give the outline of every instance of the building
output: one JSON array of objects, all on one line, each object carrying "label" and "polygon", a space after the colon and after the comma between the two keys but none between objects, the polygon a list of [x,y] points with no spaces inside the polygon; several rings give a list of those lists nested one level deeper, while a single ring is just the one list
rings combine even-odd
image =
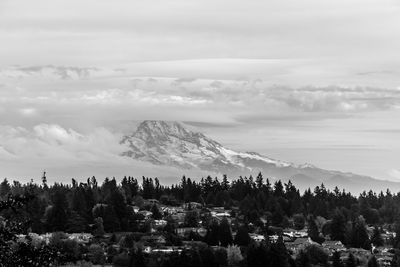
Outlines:
[{"label": "building", "polygon": [[332,253],[339,251],[337,252],[342,252],[346,251],[346,247],[343,245],[341,241],[339,241],[327,240],[322,243],[322,247],[327,251],[330,256],[334,254]]}]

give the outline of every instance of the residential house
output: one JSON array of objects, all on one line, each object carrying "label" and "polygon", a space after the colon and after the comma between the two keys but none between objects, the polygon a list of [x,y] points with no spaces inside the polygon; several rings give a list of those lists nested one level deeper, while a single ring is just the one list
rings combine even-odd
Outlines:
[{"label": "residential house", "polygon": [[316,245],[320,246],[319,244],[311,240],[311,238],[298,238],[293,241],[289,242],[285,242],[285,244],[286,248],[294,253],[294,254],[298,252],[307,246],[312,245]]},{"label": "residential house", "polygon": [[346,247],[343,245],[341,241],[338,241],[328,240],[322,243],[322,247],[327,251],[330,256],[334,254],[332,253],[339,251],[337,252],[342,252],[346,251]]},{"label": "residential house", "polygon": [[181,237],[184,237],[190,234],[190,232],[194,232],[198,234],[202,237],[203,237],[207,234],[207,230],[205,228],[201,227],[181,227],[176,229],[176,234]]},{"label": "residential house", "polygon": [[257,242],[260,242],[265,241],[265,236],[259,234],[251,233],[249,235],[251,239]]}]

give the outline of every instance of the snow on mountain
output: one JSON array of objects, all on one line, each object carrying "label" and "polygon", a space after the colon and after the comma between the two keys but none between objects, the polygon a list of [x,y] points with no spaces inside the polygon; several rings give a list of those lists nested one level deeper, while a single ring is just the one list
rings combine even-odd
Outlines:
[{"label": "snow on mountain", "polygon": [[238,152],[225,147],[201,133],[188,130],[184,125],[177,122],[155,121],[143,121],[134,133],[124,137],[120,142],[128,147],[123,155],[139,161],[149,162],[155,165],[173,167],[183,171],[179,175],[189,170],[198,170],[203,171],[205,175],[210,174],[227,174],[233,177],[240,175],[255,175],[261,171],[263,175],[272,179],[292,180],[302,190],[322,184],[332,188],[336,186],[357,193],[364,189],[385,190],[389,188],[400,191],[400,183],[379,180],[366,176],[322,169],[308,163],[299,165],[275,159],[253,152]]},{"label": "snow on mountain", "polygon": [[185,168],[197,168],[219,172],[221,169],[228,168],[235,170],[251,171],[254,169],[245,161],[255,161],[273,165],[277,167],[283,167],[294,166],[293,164],[269,158],[253,152],[237,152],[230,149],[226,148],[219,143],[207,137],[201,133],[188,130],[181,124],[176,122],[154,121],[144,121],[139,125],[137,130],[130,136],[125,137],[121,142],[129,145],[130,149],[123,154],[126,156],[146,161],[150,161],[155,164],[170,165]]}]

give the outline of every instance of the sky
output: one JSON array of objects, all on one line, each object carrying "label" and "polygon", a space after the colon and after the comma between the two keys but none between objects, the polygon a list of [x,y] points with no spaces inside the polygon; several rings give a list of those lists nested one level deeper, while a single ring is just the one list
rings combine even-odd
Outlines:
[{"label": "sky", "polygon": [[1,0],[0,8],[0,176],[24,181],[40,178],[42,170],[47,170],[49,181],[68,181],[72,177],[84,179],[90,175],[105,176],[174,174],[175,170],[135,163],[118,155],[125,149],[118,143],[123,135],[132,132],[139,121],[147,119],[181,121],[232,149],[258,152],[271,157],[300,164],[307,162],[322,168],[347,171],[400,182],[400,164],[397,159],[400,152],[400,61],[400,5],[398,1],[380,0],[272,0],[266,1],[204,0],[200,1],[182,0],[115,1],[95,0]]}]

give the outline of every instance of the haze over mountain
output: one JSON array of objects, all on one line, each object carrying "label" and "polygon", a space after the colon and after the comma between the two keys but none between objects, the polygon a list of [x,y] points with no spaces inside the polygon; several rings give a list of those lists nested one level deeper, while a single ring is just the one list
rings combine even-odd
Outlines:
[{"label": "haze over mountain", "polygon": [[322,169],[307,163],[299,165],[285,161],[273,159],[255,152],[238,152],[225,147],[221,144],[199,132],[195,132],[188,129],[182,124],[177,122],[155,121],[143,121],[134,133],[123,137],[121,143],[129,146],[129,150],[125,151],[122,155],[138,160],[162,166],[172,166],[181,169],[183,174],[186,170],[201,170],[209,174],[226,174],[231,177],[255,175],[262,171],[264,176],[272,180],[281,179],[286,181],[290,179],[301,189],[311,188],[322,183],[329,188],[337,186],[353,192],[372,189],[376,191],[389,189],[400,190],[400,183],[380,180],[371,177],[354,174]]}]

